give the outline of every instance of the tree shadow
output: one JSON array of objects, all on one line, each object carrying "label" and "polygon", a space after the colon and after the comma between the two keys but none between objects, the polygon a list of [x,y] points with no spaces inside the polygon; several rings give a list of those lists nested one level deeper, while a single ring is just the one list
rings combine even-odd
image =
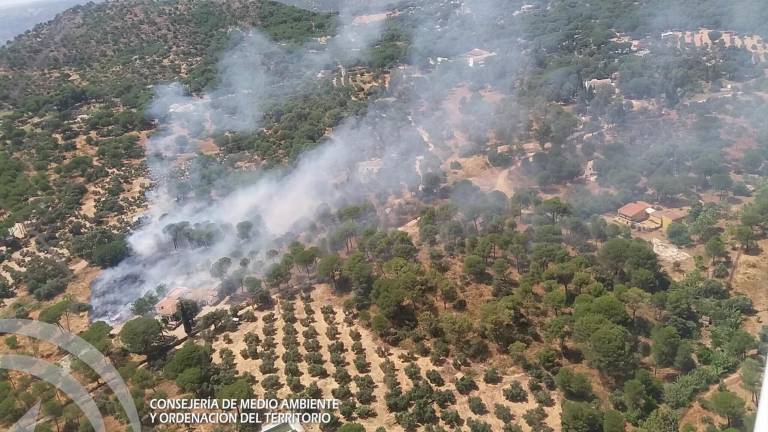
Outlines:
[{"label": "tree shadow", "polygon": [[563,357],[567,359],[571,363],[577,364],[583,362],[584,358],[584,354],[581,350],[569,346],[565,346],[562,351]]},{"label": "tree shadow", "polygon": [[762,254],[764,249],[760,247],[759,244],[755,244],[750,247],[746,249],[742,250],[744,254],[750,256],[758,256]]}]

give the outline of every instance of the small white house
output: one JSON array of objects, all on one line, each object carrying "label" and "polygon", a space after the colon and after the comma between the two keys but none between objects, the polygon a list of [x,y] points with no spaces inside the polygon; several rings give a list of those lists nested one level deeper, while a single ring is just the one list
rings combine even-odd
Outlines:
[{"label": "small white house", "polygon": [[464,55],[464,59],[465,58],[469,67],[483,66],[486,60],[495,56],[496,56],[496,53],[477,48],[475,48]]},{"label": "small white house", "polygon": [[591,89],[595,91],[602,88],[610,88],[611,90],[615,90],[614,84],[611,79],[607,78],[608,79],[592,79],[584,82],[584,86],[587,91]]}]

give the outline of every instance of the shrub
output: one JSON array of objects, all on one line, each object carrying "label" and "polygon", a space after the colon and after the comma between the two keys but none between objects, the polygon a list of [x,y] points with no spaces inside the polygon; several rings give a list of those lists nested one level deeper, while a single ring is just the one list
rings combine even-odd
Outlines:
[{"label": "shrub", "polygon": [[530,409],[523,414],[523,418],[528,425],[532,428],[540,427],[544,421],[547,417],[547,413],[545,411],[541,406],[537,406],[536,408]]},{"label": "shrub", "polygon": [[445,408],[456,403],[456,398],[453,392],[449,390],[437,390],[433,392],[433,398],[435,402],[441,408]]},{"label": "shrub", "polygon": [[589,378],[585,375],[571,370],[567,368],[561,368],[555,379],[557,386],[567,398],[579,400],[588,400],[592,398],[593,394],[593,390]]},{"label": "shrub", "polygon": [[503,390],[503,395],[505,399],[511,402],[515,402],[522,403],[528,401],[528,393],[522,386],[519,382],[513,381],[508,387]]},{"label": "shrub", "polygon": [[501,404],[496,403],[498,404],[494,404],[494,415],[505,424],[511,423],[514,419],[514,416],[509,408]]},{"label": "shrub", "polygon": [[351,350],[356,354],[363,354],[366,352],[365,351],[361,342],[359,341],[354,341],[351,347]]},{"label": "shrub", "polygon": [[332,394],[336,399],[343,400],[351,398],[354,395],[348,385],[340,385],[340,386],[332,390]]},{"label": "shrub", "polygon": [[466,422],[471,432],[492,432],[491,426],[487,423],[480,420],[470,419]]},{"label": "shrub", "polygon": [[485,370],[483,378],[484,382],[488,384],[497,384],[501,382],[501,376],[495,368],[489,368]]},{"label": "shrub", "polygon": [[371,406],[367,405],[360,405],[355,411],[355,413],[359,418],[364,419],[376,416],[376,412]]},{"label": "shrub", "polygon": [[681,408],[687,406],[693,398],[695,394],[706,389],[710,385],[715,383],[719,380],[719,375],[714,367],[705,366],[695,369],[690,373],[679,377],[675,382],[665,385],[664,390],[664,400],[674,409]]},{"label": "shrub", "polygon": [[534,400],[540,405],[549,407],[554,405],[554,400],[551,395],[549,391],[545,390],[541,390],[534,392]]},{"label": "shrub", "polygon": [[449,426],[456,426],[460,425],[462,421],[461,417],[458,412],[459,411],[453,410],[442,410],[440,416],[441,420]]},{"label": "shrub", "polygon": [[310,376],[318,378],[323,378],[327,376],[327,371],[323,365],[317,363],[313,363],[308,365],[308,372]]},{"label": "shrub", "polygon": [[724,278],[728,276],[729,272],[727,265],[725,263],[719,262],[714,268],[713,272],[713,276],[717,278]]},{"label": "shrub", "polygon": [[337,368],[333,375],[334,380],[340,385],[345,385],[350,383],[352,379],[348,371],[342,368]]},{"label": "shrub", "polygon": [[397,422],[404,430],[408,431],[415,430],[418,425],[413,415],[407,412],[398,412],[394,415]]},{"label": "shrub", "polygon": [[487,408],[481,398],[476,396],[473,396],[468,399],[469,408],[474,414],[481,415],[485,414],[487,412]]},{"label": "shrub", "polygon": [[282,386],[282,385],[278,376],[273,374],[274,375],[269,375],[264,378],[261,383],[263,388],[268,391],[270,390],[275,391],[279,390]]},{"label": "shrub", "polygon": [[349,399],[342,401],[339,407],[339,412],[345,419],[349,420],[353,418],[356,410],[357,406],[354,400]]},{"label": "shrub", "polygon": [[426,372],[426,377],[429,381],[431,383],[436,386],[440,386],[444,385],[444,380],[441,375],[437,370],[432,369]]},{"label": "shrub", "polygon": [[411,362],[407,364],[404,368],[404,372],[408,378],[415,382],[421,380],[421,371],[419,367],[416,363]]},{"label": "shrub", "polygon": [[369,370],[369,363],[368,363],[364,354],[360,354],[355,357],[354,362],[355,367],[359,373],[367,373]]},{"label": "shrub", "polygon": [[358,423],[347,423],[343,425],[336,431],[341,432],[365,432],[365,430],[364,426]]},{"label": "shrub", "polygon": [[460,394],[467,395],[473,391],[478,389],[477,385],[474,380],[470,377],[465,375],[458,379],[455,384],[457,390]]},{"label": "shrub", "polygon": [[17,337],[14,335],[13,335],[6,337],[4,341],[6,345],[9,349],[14,350],[18,348],[19,347],[19,343]]}]

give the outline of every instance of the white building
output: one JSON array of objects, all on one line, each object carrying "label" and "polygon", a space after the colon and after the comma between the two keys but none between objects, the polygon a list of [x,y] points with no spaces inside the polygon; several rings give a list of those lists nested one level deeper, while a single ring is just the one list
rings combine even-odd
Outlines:
[{"label": "white building", "polygon": [[613,81],[609,79],[592,79],[584,82],[584,86],[587,91],[591,89],[595,91],[602,88],[608,88],[615,91],[615,87]]},{"label": "white building", "polygon": [[19,239],[23,239],[27,237],[28,233],[26,227],[24,223],[15,223],[12,227],[8,229],[9,234],[14,237]]},{"label": "white building", "polygon": [[520,9],[514,12],[513,11],[513,16],[515,16],[523,14],[529,14],[537,11],[540,10],[540,6],[533,4],[524,4],[526,5],[522,5]]},{"label": "white building", "polygon": [[483,66],[486,60],[495,56],[496,56],[496,53],[477,48],[476,48],[463,55],[469,67]]}]

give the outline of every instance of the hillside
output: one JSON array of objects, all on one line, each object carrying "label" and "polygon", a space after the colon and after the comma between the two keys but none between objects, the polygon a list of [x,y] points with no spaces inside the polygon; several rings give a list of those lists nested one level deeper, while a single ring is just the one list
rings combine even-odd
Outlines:
[{"label": "hillside", "polygon": [[[145,87],[161,82],[184,79],[193,91],[202,90],[214,76],[216,55],[227,45],[232,29],[257,27],[285,43],[303,42],[309,37],[327,34],[332,28],[332,20],[326,15],[312,18],[310,13],[271,2],[248,1],[228,2],[205,1],[159,2],[118,1],[108,3],[79,6],[62,13],[53,21],[38,26],[33,32],[19,37],[0,52],[0,66],[6,82],[13,81],[13,86],[1,87],[3,99],[11,103],[31,103],[32,96],[50,96],[72,88],[106,98],[129,99],[145,92]],[[80,100],[69,100],[62,105],[50,100],[59,110],[66,110],[88,96],[82,95]],[[40,100],[36,108],[43,108],[48,101]]]},{"label": "hillside", "polygon": [[[184,425],[153,425],[148,400],[167,397],[228,398],[333,398],[341,403],[324,424],[304,424],[306,430],[338,431],[673,432],[752,431],[766,352],[768,208],[768,135],[764,125],[768,87],[764,11],[749,1],[539,1],[407,1],[375,6],[310,4],[314,12],[272,1],[126,0],[74,7],[0,48],[0,292],[0,316],[37,319],[82,335],[112,361],[130,386],[143,424],[154,430],[184,430]],[[77,406],[52,387],[11,371],[0,385],[0,425],[11,425],[39,399],[46,399],[40,425],[59,432],[91,429]],[[125,428],[125,416],[90,369],[50,346],[8,334],[0,353],[33,353],[68,369],[91,389],[110,426]],[[253,430],[244,425],[199,425],[200,430]]]}]

